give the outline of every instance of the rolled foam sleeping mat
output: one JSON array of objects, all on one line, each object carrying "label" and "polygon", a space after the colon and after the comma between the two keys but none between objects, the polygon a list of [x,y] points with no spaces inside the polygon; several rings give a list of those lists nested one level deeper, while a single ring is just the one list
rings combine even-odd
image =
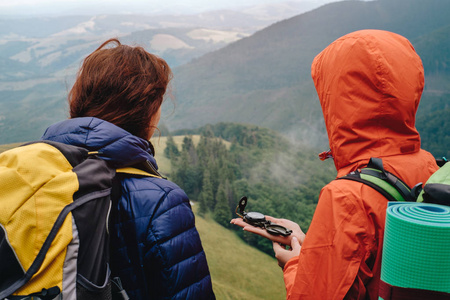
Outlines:
[{"label": "rolled foam sleeping mat", "polygon": [[387,209],[382,258],[381,280],[392,286],[450,293],[450,206],[422,203],[408,203],[390,202]]}]

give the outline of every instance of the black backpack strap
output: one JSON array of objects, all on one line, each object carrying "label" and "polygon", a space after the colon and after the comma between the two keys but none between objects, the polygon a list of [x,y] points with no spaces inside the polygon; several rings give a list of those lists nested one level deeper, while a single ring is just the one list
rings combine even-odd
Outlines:
[{"label": "black backpack strap", "polygon": [[[380,186],[383,182],[380,183],[381,182],[376,183],[371,180],[367,180],[362,178],[361,176],[361,172],[359,171],[354,171],[342,177],[336,179],[339,179],[337,180],[343,179],[355,181],[362,183],[374,189],[385,197],[389,201],[404,201],[404,200],[393,195],[392,194],[392,190],[388,191],[384,188]],[[387,185],[388,183],[385,182],[383,183]]]},{"label": "black backpack strap", "polygon": [[414,202],[416,198],[416,194],[419,186],[414,187],[412,190],[400,179],[394,175],[386,171],[383,166],[382,159],[378,158],[371,158],[366,168],[352,172],[337,179],[346,179],[360,182],[371,187],[380,193],[390,201],[409,201]]},{"label": "black backpack strap", "polygon": [[38,292],[27,295],[15,296],[9,296],[4,300],[62,300],[62,294],[58,286],[54,286],[54,287],[47,289],[43,288],[41,292]]},{"label": "black backpack strap", "polygon": [[436,159],[436,162],[439,167],[441,167],[445,165],[448,161],[446,157],[444,157]]},{"label": "black backpack strap", "polygon": [[[384,170],[383,164],[381,158],[371,158],[367,167],[368,168],[376,168],[376,170],[378,170],[382,172],[381,178],[385,180],[395,188],[402,196],[405,201],[414,202],[416,201],[416,196],[411,193],[411,189],[399,178],[392,174]],[[370,170],[365,169],[368,171]]]}]

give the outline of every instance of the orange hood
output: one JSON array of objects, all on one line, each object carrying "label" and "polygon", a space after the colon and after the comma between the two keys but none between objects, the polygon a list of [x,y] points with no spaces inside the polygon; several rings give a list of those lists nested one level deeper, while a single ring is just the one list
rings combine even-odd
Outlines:
[{"label": "orange hood", "polygon": [[421,60],[408,40],[401,36],[390,32],[378,30],[363,30],[348,34],[336,40],[316,56],[312,64],[312,77],[321,103],[329,140],[330,147],[339,176],[349,172],[366,163],[370,157],[380,157],[417,152],[420,148],[420,137],[415,127],[415,117],[424,85],[424,74]]}]

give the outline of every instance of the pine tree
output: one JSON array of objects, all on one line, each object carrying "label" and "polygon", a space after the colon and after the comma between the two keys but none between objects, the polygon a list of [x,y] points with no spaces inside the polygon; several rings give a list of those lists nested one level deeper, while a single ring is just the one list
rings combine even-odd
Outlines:
[{"label": "pine tree", "polygon": [[176,157],[172,157],[171,160],[172,172],[171,176],[171,180],[180,186],[187,193],[189,197],[193,196],[188,194],[190,193],[189,186],[189,177],[190,167],[189,162],[188,155],[186,151],[182,151],[180,157],[177,159]]},{"label": "pine tree", "polygon": [[191,137],[185,137],[183,141],[181,153],[178,157],[171,157],[172,174],[171,179],[181,187],[186,193],[190,199],[198,199],[201,188],[201,173],[198,166],[198,159],[195,147],[192,141]]},{"label": "pine tree", "polygon": [[227,204],[230,212],[232,216],[234,216],[235,210],[235,209],[238,204],[239,199],[237,198],[236,193],[232,185],[228,179],[225,182],[224,189],[227,201]]},{"label": "pine tree", "polygon": [[166,148],[164,149],[164,153],[167,158],[171,160],[176,159],[180,154],[180,153],[176,144],[173,139],[172,135],[168,135],[167,138],[166,144]]},{"label": "pine tree", "polygon": [[199,213],[204,215],[207,211],[209,211],[213,209],[214,200],[214,196],[213,191],[210,175],[209,169],[205,169],[203,176],[202,189],[202,190],[199,197],[200,201],[200,204]]},{"label": "pine tree", "polygon": [[227,200],[225,189],[223,184],[220,184],[219,187],[217,194],[216,204],[214,212],[214,219],[221,225],[225,227],[229,227],[230,221],[232,216],[230,210],[230,208],[228,204],[228,198]]}]

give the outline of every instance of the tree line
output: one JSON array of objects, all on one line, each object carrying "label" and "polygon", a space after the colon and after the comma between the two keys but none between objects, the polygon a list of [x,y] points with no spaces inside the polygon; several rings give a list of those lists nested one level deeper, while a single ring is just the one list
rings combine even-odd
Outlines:
[{"label": "tree line", "polygon": [[[197,212],[203,216],[210,216],[221,225],[236,231],[246,242],[268,253],[272,252],[271,243],[262,238],[244,232],[238,228],[229,224],[231,218],[237,217],[235,210],[240,198],[245,195],[249,199],[246,211],[258,211],[267,215],[294,220],[307,230],[313,214],[321,187],[333,179],[335,172],[332,164],[320,162],[316,157],[316,152],[303,146],[294,145],[280,135],[268,129],[256,126],[227,123],[220,123],[216,125],[207,125],[195,131],[177,132],[173,135],[185,134],[181,149],[179,149],[173,139],[172,135],[168,135],[165,154],[169,159],[172,167],[170,179],[179,185],[198,206]],[[200,140],[196,146],[190,134],[201,134]]]}]

